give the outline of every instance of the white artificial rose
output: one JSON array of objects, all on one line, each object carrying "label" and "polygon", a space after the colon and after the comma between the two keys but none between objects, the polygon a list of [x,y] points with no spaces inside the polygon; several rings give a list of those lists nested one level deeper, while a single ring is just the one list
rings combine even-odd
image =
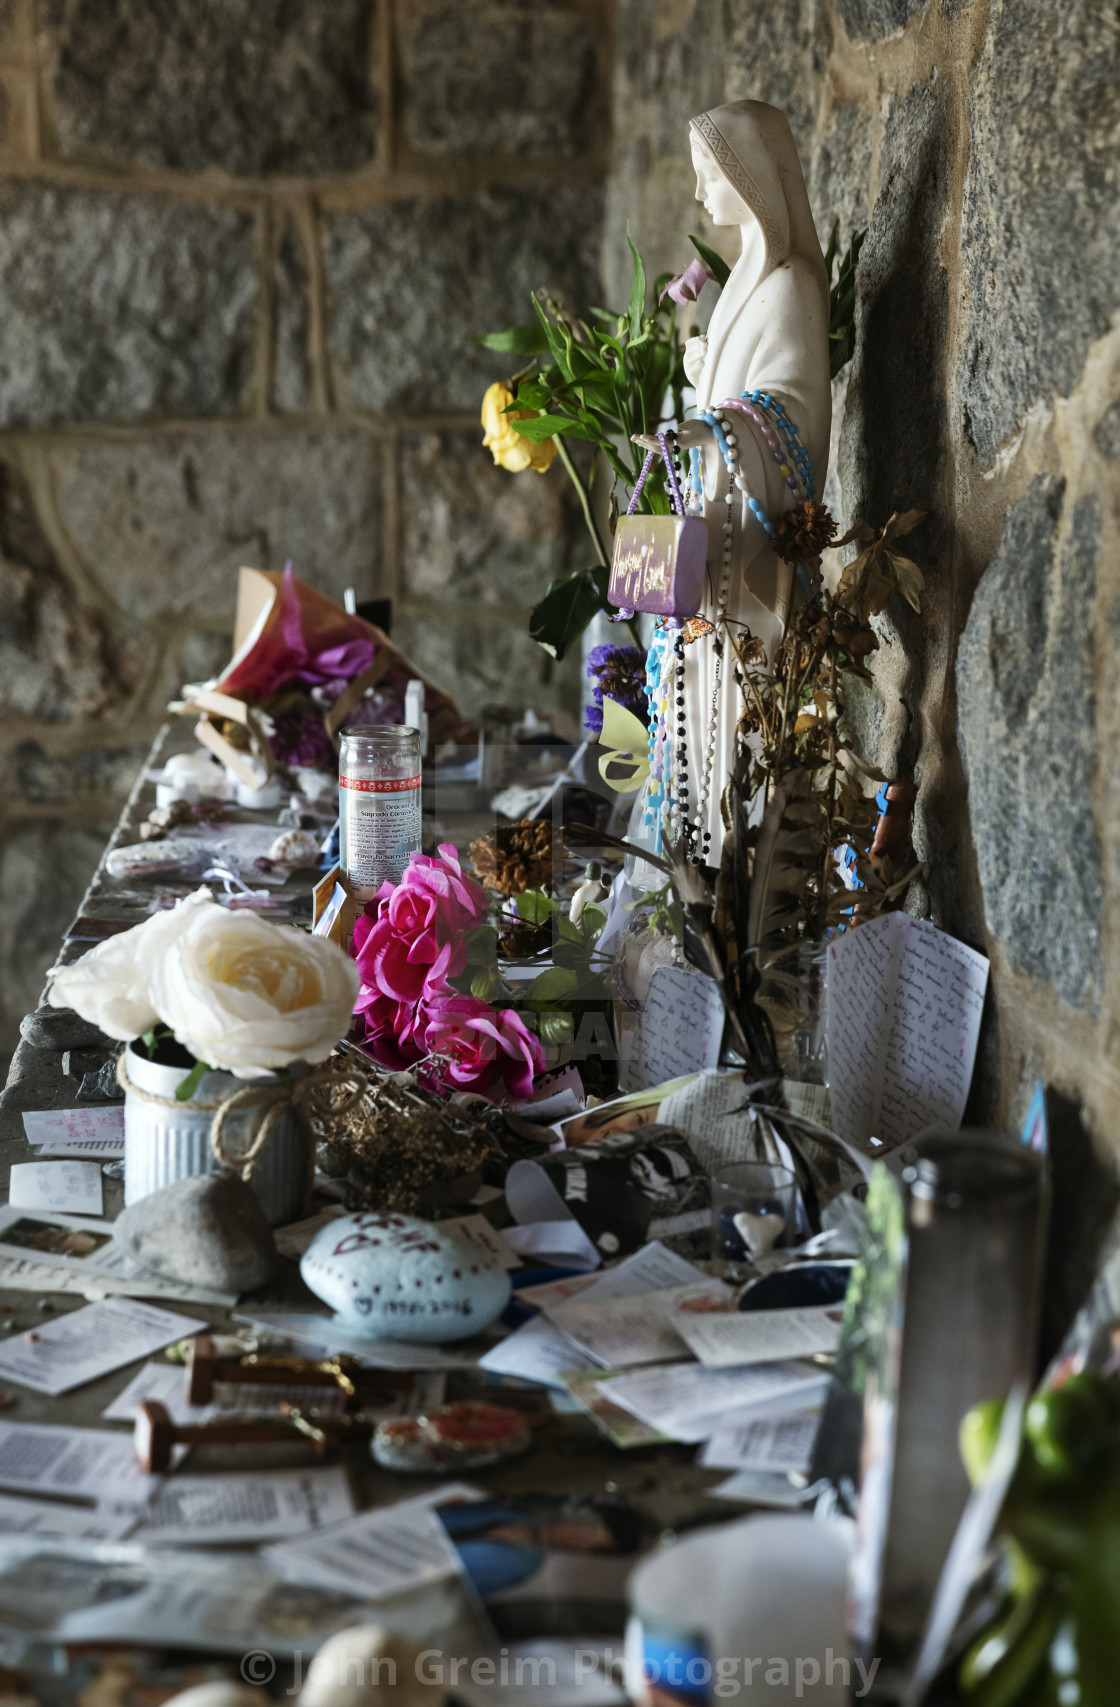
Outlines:
[{"label": "white artificial rose", "polygon": [[166,950],[203,903],[215,906],[210,890],[203,887],[168,910],[157,913],[132,929],[105,940],[75,963],[54,972],[48,996],[50,1006],[69,1007],[109,1036],[127,1042],[153,1027],[160,1018],[151,994],[152,974]]},{"label": "white artificial rose", "polygon": [[161,1020],[172,1029],[177,1040],[200,1060],[246,1079],[300,1060],[316,1062],[326,1059],[349,1028],[361,981],[355,966],[337,945],[294,928],[282,926],[246,911],[231,912],[218,906],[196,909],[156,966],[152,983],[153,1004]]}]

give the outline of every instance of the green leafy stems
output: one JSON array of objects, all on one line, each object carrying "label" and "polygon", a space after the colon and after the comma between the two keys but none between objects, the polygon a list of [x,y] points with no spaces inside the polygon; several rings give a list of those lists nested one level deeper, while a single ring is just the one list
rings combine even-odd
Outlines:
[{"label": "green leafy stems", "polygon": [[209,1064],[204,1061],[196,1061],[193,1067],[185,1079],[176,1087],[175,1094],[176,1100],[187,1102],[197,1090],[204,1075],[211,1070]]},{"label": "green leafy stems", "polygon": [[[492,924],[477,925],[467,936],[468,959],[465,969],[454,982],[462,989],[483,1000],[516,1006],[521,1013],[533,1016],[538,1035],[544,1045],[559,1046],[571,1041],[575,1031],[573,1009],[589,1006],[606,1007],[607,994],[603,976],[611,957],[600,954],[597,945],[606,922],[606,910],[595,902],[584,904],[578,924],[573,924],[562,903],[538,888],[513,897],[502,917],[506,924],[530,927],[552,926],[551,939],[546,952],[549,963],[529,984],[517,984],[517,994],[503,983],[498,961],[498,933]],[[535,956],[514,963],[531,965]]]},{"label": "green leafy stems", "polygon": [[[532,298],[536,321],[480,338],[486,348],[528,358],[526,366],[510,381],[515,397],[507,411],[537,410],[536,414],[510,421],[517,434],[536,443],[551,438],[576,491],[597,559],[591,567],[555,581],[530,615],[530,635],[560,660],[598,612],[611,609],[606,598],[610,555],[592,508],[596,459],[585,481],[565,440],[587,441],[604,458],[615,479],[634,487],[645,455],[631,440],[632,434],[654,432],[683,413],[683,350],[673,303],[661,297],[668,275],[654,281],[652,306],[647,310],[647,277],[644,262],[627,229],[633,267],[630,299],[625,313],[592,306],[585,320],[572,315],[558,299],[546,293]],[[660,469],[647,482],[638,503],[642,513],[668,514],[671,501]],[[663,414],[667,398],[672,403],[671,415]],[[612,492],[612,523],[618,505]]]},{"label": "green leafy stems", "polygon": [[[170,1027],[162,1023],[156,1023],[140,1035],[138,1041],[143,1044],[149,1060],[154,1060],[161,1046],[176,1043],[175,1034]],[[205,1061],[195,1060],[188,1074],[177,1086],[174,1093],[177,1101],[186,1102],[194,1095],[204,1074],[212,1069]],[[191,1059],[188,1051],[187,1058]]]},{"label": "green leafy stems", "polygon": [[853,356],[855,343],[855,298],[856,276],[860,253],[867,234],[866,230],[854,234],[847,250],[840,261],[835,283],[833,277],[839,241],[839,221],[833,223],[825,258],[830,290],[830,324],[829,328],[830,378],[835,379]]},{"label": "green leafy stems", "polygon": [[[553,658],[562,659],[600,611],[610,611],[607,595],[610,554],[595,514],[593,495],[598,457],[593,457],[586,479],[571,455],[567,440],[589,442],[612,470],[611,530],[618,510],[617,481],[634,488],[644,457],[631,435],[653,433],[682,417],[686,379],[675,303],[663,294],[672,274],[655,279],[649,305],[646,268],[628,225],[627,240],[632,259],[631,289],[626,311],[593,307],[580,319],[546,291],[532,297],[535,320],[480,337],[483,347],[526,359],[526,366],[510,380],[514,397],[506,412],[537,411],[510,423],[517,435],[538,443],[551,438],[576,492],[596,555],[592,566],[555,580],[530,614],[530,634]],[[854,235],[833,282],[839,227],[833,226],[826,256],[831,296],[829,341],[831,376],[835,377],[854,353],[855,274],[865,231]],[[671,506],[663,469],[652,470],[637,505],[641,513],[667,514]],[[726,283],[731,268],[713,249],[693,235],[690,240],[719,289]],[[636,643],[642,644],[634,623],[630,623]]]}]

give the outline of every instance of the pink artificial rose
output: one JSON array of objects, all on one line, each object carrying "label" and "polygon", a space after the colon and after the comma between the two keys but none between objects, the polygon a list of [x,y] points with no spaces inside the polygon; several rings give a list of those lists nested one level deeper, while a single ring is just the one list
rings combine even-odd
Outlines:
[{"label": "pink artificial rose", "polygon": [[418,1061],[424,1052],[416,1036],[418,1011],[415,1005],[399,1003],[363,983],[353,1012],[365,1022],[359,1038],[380,1066],[393,1071],[403,1070]]},{"label": "pink artificial rose", "polygon": [[700,259],[693,259],[681,274],[669,282],[661,294],[661,301],[667,295],[674,301],[680,305],[697,300],[705,284],[713,275]]},{"label": "pink artificial rose", "polygon": [[521,1099],[531,1094],[534,1075],[544,1069],[545,1059],[542,1046],[513,1009],[496,1010],[480,998],[450,992],[427,1001],[421,1009],[422,1039],[426,1053],[437,1058],[421,1070],[443,1090],[469,1090],[490,1096],[500,1076],[506,1095]]},{"label": "pink artificial rose", "polygon": [[441,843],[438,858],[413,852],[398,885],[384,884],[376,899],[376,916],[370,921],[360,917],[354,929],[354,955],[364,982],[398,1003],[414,1003],[443,992],[449,979],[462,971],[467,961],[467,932],[484,918],[488,901],[482,886],[463,874],[455,846]]}]

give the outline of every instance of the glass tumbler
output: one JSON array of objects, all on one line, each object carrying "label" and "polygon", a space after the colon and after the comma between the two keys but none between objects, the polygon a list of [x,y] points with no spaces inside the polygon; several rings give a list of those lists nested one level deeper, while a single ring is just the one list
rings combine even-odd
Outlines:
[{"label": "glass tumbler", "polygon": [[735,1281],[747,1278],[758,1258],[794,1242],[797,1215],[797,1184],[793,1171],[781,1165],[756,1160],[727,1166],[711,1177],[711,1257],[721,1275]]}]

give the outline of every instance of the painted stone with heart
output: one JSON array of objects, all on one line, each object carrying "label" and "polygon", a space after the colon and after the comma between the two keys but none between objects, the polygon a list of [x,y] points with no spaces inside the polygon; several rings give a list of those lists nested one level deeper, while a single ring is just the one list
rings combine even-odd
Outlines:
[{"label": "painted stone with heart", "polygon": [[462,1339],[481,1331],[503,1311],[510,1295],[510,1279],[495,1257],[456,1229],[442,1229],[438,1224],[405,1215],[359,1212],[332,1221],[317,1234],[300,1260],[301,1275],[311,1290],[336,1311],[340,1319],[376,1338],[432,1343]]}]

